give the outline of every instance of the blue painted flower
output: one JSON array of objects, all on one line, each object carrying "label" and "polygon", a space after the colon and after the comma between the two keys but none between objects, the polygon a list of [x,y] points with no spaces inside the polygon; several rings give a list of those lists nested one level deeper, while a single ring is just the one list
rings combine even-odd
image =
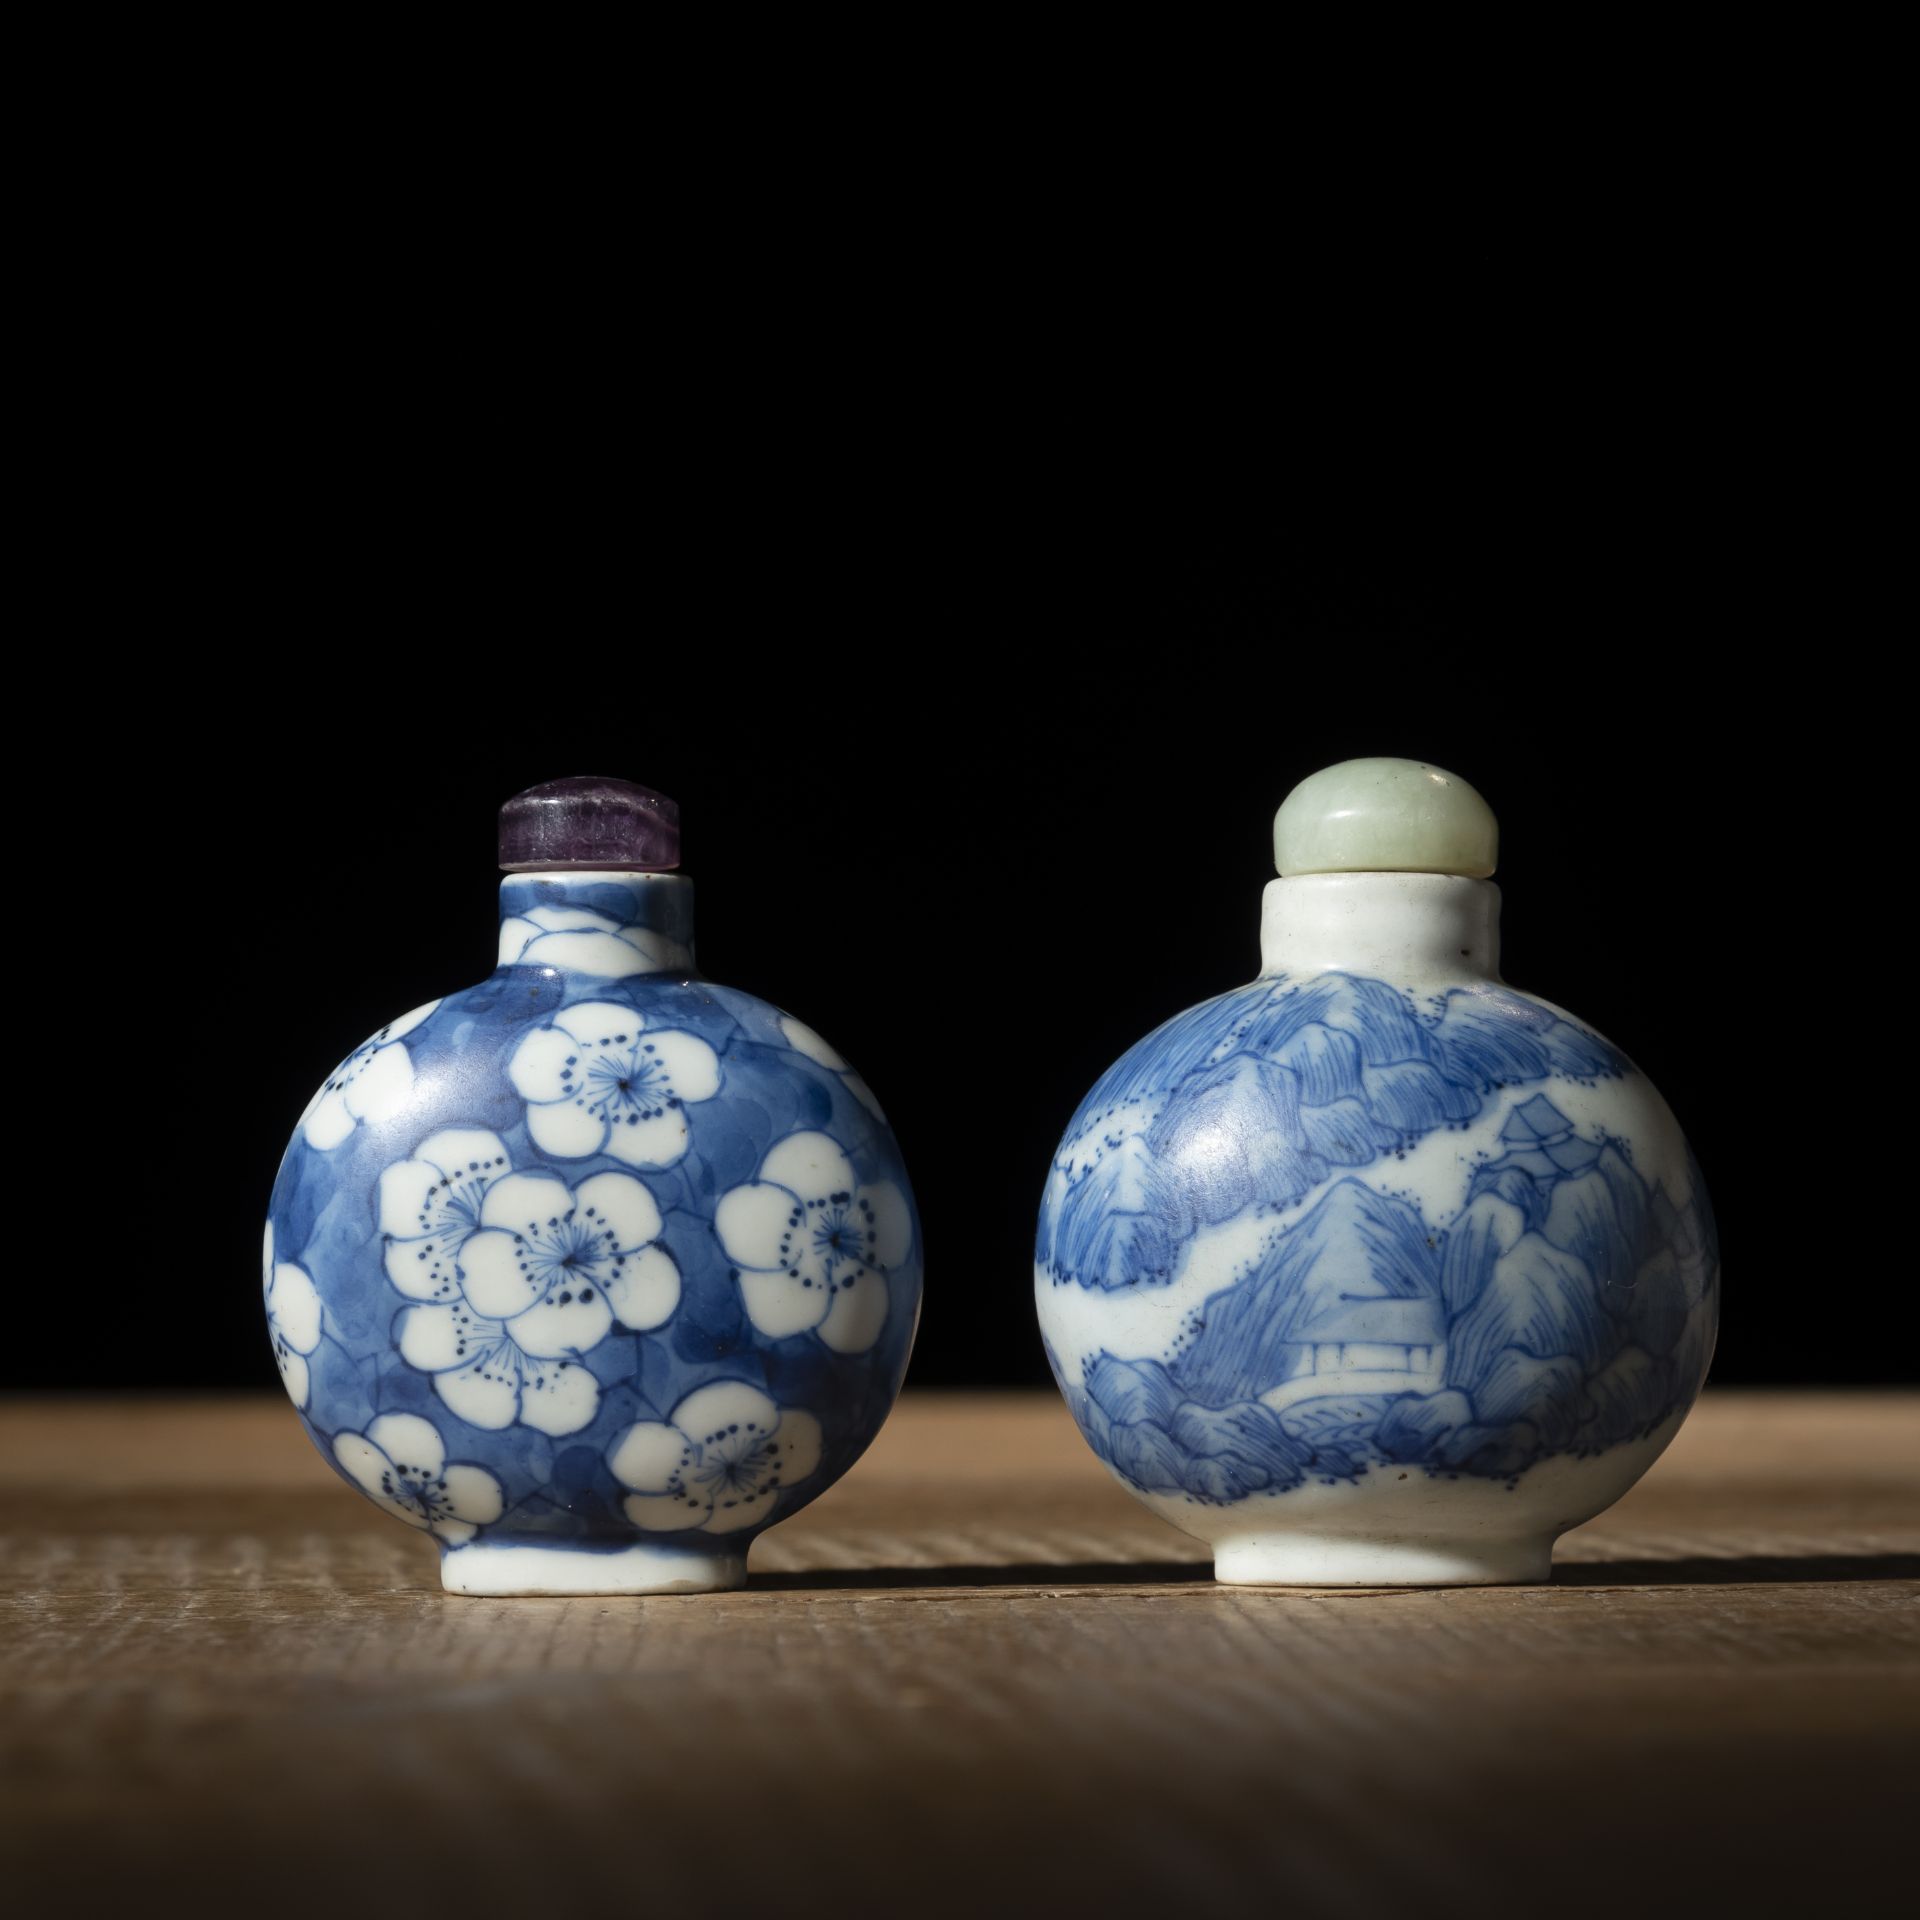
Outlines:
[{"label": "blue painted flower", "polygon": [[402,1038],[423,1023],[441,1005],[437,998],[387,1024],[342,1061],[312,1098],[298,1123],[308,1144],[319,1151],[332,1150],[348,1138],[362,1118],[386,1118],[402,1106],[413,1089],[413,1067]]},{"label": "blue painted flower", "polygon": [[383,1236],[385,1272],[402,1293],[415,1300],[448,1300],[459,1291],[454,1259],[462,1243],[480,1228],[480,1206],[488,1188],[510,1170],[508,1149],[496,1134],[482,1129],[444,1129],[426,1138],[409,1159],[386,1167],[378,1183],[378,1223]]},{"label": "blue painted flower", "polygon": [[830,1135],[800,1130],[779,1141],[763,1158],[756,1180],[723,1193],[715,1208],[714,1229],[736,1273],[747,1315],[757,1330],[776,1340],[814,1329],[828,1346],[845,1353],[864,1352],[875,1343],[888,1312],[887,1272],[908,1258],[912,1228],[904,1198],[892,1182],[860,1187],[847,1155]]},{"label": "blue painted flower", "polygon": [[503,1491],[495,1476],[476,1464],[446,1462],[444,1440],[435,1425],[418,1415],[386,1414],[372,1421],[364,1434],[342,1433],[333,1440],[334,1455],[353,1481],[383,1508],[408,1523],[456,1546],[472,1538],[479,1527],[497,1520],[503,1511]]},{"label": "blue painted flower", "polygon": [[[478,1428],[497,1429],[519,1422],[555,1437],[590,1424],[598,1408],[600,1385],[582,1360],[616,1325],[643,1331],[665,1323],[679,1303],[682,1279],[671,1255],[656,1243],[663,1221],[646,1186],[631,1174],[611,1171],[591,1176],[572,1188],[551,1173],[506,1173],[483,1184],[470,1166],[467,1184],[423,1210],[431,1229],[416,1240],[391,1244],[389,1265],[434,1292],[402,1312],[397,1328],[400,1353],[410,1365],[433,1374],[436,1393],[456,1414]],[[390,1172],[397,1204],[410,1196],[422,1162],[418,1156]],[[452,1233],[472,1200],[474,1227],[458,1240]],[[426,1264],[407,1258],[408,1247],[431,1251]]]},{"label": "blue painted flower", "polygon": [[508,1064],[508,1078],[527,1105],[530,1138],[545,1152],[559,1158],[583,1158],[604,1152],[635,1167],[662,1168],[676,1164],[687,1152],[691,1133],[685,1107],[714,1097],[720,1086],[719,1058],[707,1041],[677,1029],[650,1027],[637,1009],[614,1002],[584,1002],[564,1009],[519,1042]]},{"label": "blue painted flower", "polygon": [[310,1399],[309,1357],[318,1346],[321,1334],[321,1304],[313,1282],[304,1267],[296,1262],[276,1262],[274,1255],[274,1233],[271,1219],[266,1224],[263,1251],[263,1287],[270,1338],[282,1381],[295,1406],[304,1411]]},{"label": "blue painted flower", "polygon": [[814,1472],[821,1457],[821,1428],[805,1410],[783,1409],[759,1389],[740,1381],[721,1381],[699,1388],[676,1405],[667,1422],[640,1422],[622,1432],[609,1450],[608,1465],[615,1478],[631,1491],[623,1504],[629,1520],[647,1530],[729,1532],[760,1524],[784,1491]]}]

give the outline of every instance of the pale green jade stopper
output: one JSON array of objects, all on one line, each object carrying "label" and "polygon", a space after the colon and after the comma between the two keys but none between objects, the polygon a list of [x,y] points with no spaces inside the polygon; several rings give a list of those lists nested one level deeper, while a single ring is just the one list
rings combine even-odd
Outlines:
[{"label": "pale green jade stopper", "polygon": [[1411,872],[1487,878],[1495,871],[1498,831],[1494,814],[1480,794],[1461,777],[1428,764],[1395,757],[1352,759],[1321,770],[1294,786],[1277,811],[1274,824],[1275,865],[1280,876],[1351,872]]}]

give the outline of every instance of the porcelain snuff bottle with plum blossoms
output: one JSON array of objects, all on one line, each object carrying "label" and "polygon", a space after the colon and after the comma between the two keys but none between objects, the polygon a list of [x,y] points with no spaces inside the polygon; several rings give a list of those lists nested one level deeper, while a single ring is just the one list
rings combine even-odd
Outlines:
[{"label": "porcelain snuff bottle with plum blossoms", "polygon": [[900,1389],[919,1311],[922,1249],[914,1202],[895,1139],[870,1088],[818,1033],[766,1002],[700,978],[693,959],[693,885],[678,869],[678,809],[662,796],[621,781],[571,778],[528,790],[501,809],[498,965],[486,979],[390,1021],[329,1074],[296,1126],[272,1192],[262,1261],[266,1319],[285,1387],[318,1450],[361,1494],[437,1540],[449,1591],[500,1594],[702,1591],[740,1585],[750,1541],[842,1476],[877,1433]]}]

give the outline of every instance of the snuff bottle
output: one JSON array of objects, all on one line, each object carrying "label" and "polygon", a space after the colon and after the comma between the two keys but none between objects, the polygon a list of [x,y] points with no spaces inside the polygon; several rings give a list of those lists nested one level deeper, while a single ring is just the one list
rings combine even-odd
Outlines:
[{"label": "snuff bottle", "polygon": [[678,810],[662,796],[618,780],[556,780],[513,798],[501,811],[498,963],[488,978],[390,1021],[329,1074],[296,1126],[272,1192],[262,1265],[267,1321],[285,1388],[319,1451],[360,1493],[437,1540],[448,1590],[489,1594],[694,1592],[741,1585],[751,1539],[812,1499],[852,1466],[891,1410],[907,1365],[922,1285],[915,1205],[894,1137],[870,1089],[817,1033],[764,1001],[700,978],[693,960],[693,887],[678,867]]},{"label": "snuff bottle", "polygon": [[1085,1438],[1114,1474],[1156,1512],[1214,1547],[1216,1576],[1227,1583],[1357,1585],[1484,1583],[1547,1579],[1555,1538],[1618,1500],[1670,1441],[1704,1380],[1717,1328],[1719,1257],[1700,1172],[1666,1103],[1623,1053],[1570,1014],[1499,979],[1494,816],[1460,778],[1419,762],[1367,759],[1324,770],[1293,790],[1278,812],[1257,980],[1177,1015],[1126,1053],[1087,1095],[1054,1157],[1040,1210],[1035,1278],[1039,1318],[1054,1373]]}]

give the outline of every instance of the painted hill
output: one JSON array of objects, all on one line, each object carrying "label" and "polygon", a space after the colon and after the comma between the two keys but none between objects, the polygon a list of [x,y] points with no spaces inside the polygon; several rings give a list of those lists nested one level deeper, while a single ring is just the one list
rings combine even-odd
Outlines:
[{"label": "painted hill", "polygon": [[1175,1091],[1145,1141],[1166,1178],[1178,1187],[1198,1224],[1212,1224],[1227,1219],[1249,1204],[1289,1205],[1327,1177],[1327,1164],[1308,1149],[1301,1119],[1301,1089],[1298,1077],[1285,1067],[1240,1052],[1191,1074]]},{"label": "painted hill", "polygon": [[1135,1132],[1099,1142],[1089,1164],[1070,1177],[1056,1167],[1042,1214],[1037,1256],[1052,1278],[1110,1290],[1138,1284],[1162,1284],[1169,1278],[1178,1249],[1188,1230],[1179,1196],[1143,1137]]},{"label": "painted hill", "polygon": [[[1090,1092],[1060,1149],[1043,1209],[1039,1260],[1054,1276],[1105,1289],[1168,1281],[1191,1234],[1253,1205],[1289,1206],[1344,1169],[1363,1168],[1441,1128],[1470,1122],[1499,1089],[1558,1074],[1581,1080],[1623,1072],[1627,1064],[1608,1044],[1556,1014],[1497,986],[1456,989],[1423,1010],[1410,995],[1377,979],[1330,971],[1301,979],[1267,978],[1178,1015],[1129,1051]],[[1523,1135],[1507,1142],[1517,1204],[1530,1205],[1527,1181],[1586,1171],[1600,1149],[1570,1135],[1548,1102],[1544,1114],[1508,1116]],[[1129,1161],[1143,1153],[1154,1165],[1108,1167],[1104,1161],[1124,1137]],[[1109,1188],[1119,1220],[1095,1218]]]},{"label": "painted hill", "polygon": [[1257,1397],[1294,1371],[1289,1349],[1313,1338],[1315,1326],[1353,1313],[1359,1302],[1434,1301],[1439,1294],[1441,1253],[1415,1207],[1347,1177],[1335,1184],[1308,1214],[1282,1234],[1253,1275],[1208,1300],[1203,1328],[1175,1366],[1181,1389],[1206,1405]]}]

